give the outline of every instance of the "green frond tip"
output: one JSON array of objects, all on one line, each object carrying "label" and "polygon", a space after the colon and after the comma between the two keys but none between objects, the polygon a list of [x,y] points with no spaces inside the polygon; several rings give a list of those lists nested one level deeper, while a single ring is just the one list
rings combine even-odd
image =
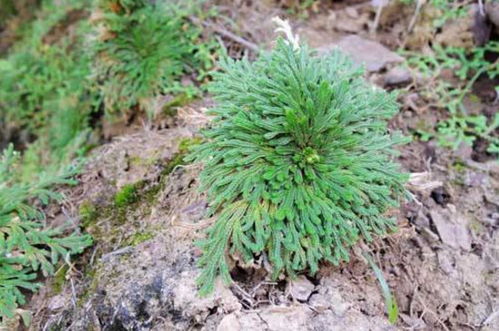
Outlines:
[{"label": "green frond tip", "polygon": [[387,121],[399,111],[395,96],[368,84],[362,77],[362,71],[340,52],[334,51],[325,57],[316,57],[305,47],[295,50],[280,38],[274,50],[263,54],[253,63],[225,58],[220,62],[221,72],[215,74],[210,88],[218,105],[210,111],[214,118],[211,126],[203,132],[205,140],[193,150],[189,158],[205,165],[200,177],[202,190],[206,190],[210,204],[209,213],[219,217],[201,245],[203,254],[199,261],[202,270],[198,282],[202,295],[213,291],[213,282],[218,275],[231,282],[226,256],[234,252],[248,260],[264,252],[274,268],[273,278],[283,273],[291,275],[304,270],[316,273],[321,262],[326,261],[336,264],[349,259],[348,249],[361,237],[370,240],[376,235],[382,235],[395,228],[395,221],[385,216],[388,209],[397,207],[405,192],[403,185],[409,176],[402,174],[395,160],[395,146],[408,141],[397,133],[391,134],[387,128]]}]

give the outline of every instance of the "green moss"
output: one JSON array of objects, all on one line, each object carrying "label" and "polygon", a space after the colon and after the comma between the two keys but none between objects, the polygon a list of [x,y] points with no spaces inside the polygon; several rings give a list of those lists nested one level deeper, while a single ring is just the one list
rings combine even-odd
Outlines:
[{"label": "green moss", "polygon": [[98,285],[98,278],[97,271],[95,267],[89,266],[87,270],[85,270],[84,275],[86,280],[90,281],[90,284],[87,285],[82,294],[79,298],[77,302],[77,307],[81,307],[87,302],[93,292],[94,294],[96,290]]},{"label": "green moss", "polygon": [[81,219],[83,227],[87,228],[97,220],[98,216],[97,208],[94,205],[87,201],[86,201],[81,204],[79,208],[79,212]]},{"label": "green moss", "polygon": [[127,240],[126,241],[124,246],[136,246],[141,243],[151,239],[154,238],[154,234],[151,232],[138,232],[133,235]]},{"label": "green moss", "polygon": [[179,142],[179,148],[178,146],[179,153],[187,153],[190,149],[192,147],[198,145],[202,142],[202,138],[200,137],[195,137],[191,138],[187,138],[183,139]]},{"label": "green moss", "polygon": [[186,93],[182,93],[182,94],[176,96],[170,101],[165,104],[162,109],[163,113],[168,116],[175,116],[177,113],[177,108],[188,104],[194,99]]},{"label": "green moss", "polygon": [[478,235],[483,234],[485,230],[485,229],[482,223],[475,218],[474,219],[473,218],[469,224],[469,227],[472,232]]},{"label": "green moss", "polygon": [[162,172],[161,175],[166,176],[170,174],[177,166],[186,164],[187,163],[183,160],[189,151],[191,147],[198,145],[202,142],[202,138],[198,137],[188,138],[182,139],[179,143],[178,147],[178,151],[173,157]]},{"label": "green moss", "polygon": [[69,268],[67,264],[64,264],[54,275],[52,283],[52,286],[54,294],[58,294],[62,292],[63,286],[66,280],[66,275]]},{"label": "green moss", "polygon": [[465,164],[463,162],[457,161],[453,163],[452,167],[455,171],[459,173],[463,173],[465,172],[467,168]]},{"label": "green moss", "polygon": [[158,161],[159,157],[159,153],[155,152],[152,157],[147,158],[143,158],[136,156],[132,156],[130,159],[130,163],[131,165],[144,166],[151,166],[155,164]]},{"label": "green moss", "polygon": [[120,191],[117,192],[114,198],[114,202],[116,207],[121,208],[125,207],[136,202],[138,198],[137,193],[137,189],[135,185],[133,184],[127,184],[122,187]]},{"label": "green moss", "polygon": [[174,169],[176,167],[183,164],[183,159],[185,155],[183,154],[176,154],[170,161],[166,166],[164,170],[163,170],[161,174],[162,176],[166,176],[170,174]]}]

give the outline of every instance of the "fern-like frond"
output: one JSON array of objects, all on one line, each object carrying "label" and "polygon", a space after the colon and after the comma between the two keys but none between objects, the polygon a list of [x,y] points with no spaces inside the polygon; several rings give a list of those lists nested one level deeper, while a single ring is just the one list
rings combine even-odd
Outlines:
[{"label": "fern-like frond", "polygon": [[58,175],[42,174],[36,181],[25,183],[18,181],[15,172],[18,168],[19,157],[11,145],[2,152],[0,159],[0,315],[1,319],[12,317],[15,309],[18,305],[25,303],[24,295],[21,289],[35,291],[40,285],[33,280],[37,277],[37,271],[41,271],[46,276],[54,274],[56,264],[61,260],[68,260],[70,255],[83,252],[81,251],[92,243],[91,236],[74,234],[66,235],[64,228],[47,228],[44,224],[45,214],[35,205],[35,199],[46,205],[52,200],[59,200],[63,197],[50,189],[56,184],[75,184],[71,178],[75,173],[75,168],[70,168]]},{"label": "fern-like frond", "polygon": [[398,110],[395,95],[374,88],[364,81],[362,73],[345,55],[336,50],[324,57],[316,57],[304,46],[297,49],[279,38],[275,49],[262,55],[253,63],[224,59],[220,64],[222,71],[215,74],[211,89],[218,104],[210,111],[215,117],[210,128],[203,132],[207,142],[195,148],[190,158],[204,163],[205,167],[201,174],[201,189],[207,191],[210,203],[210,213],[219,215],[216,224],[208,231],[208,237],[202,244],[203,255],[199,262],[203,272],[198,280],[203,295],[212,291],[215,277],[220,274],[230,281],[226,253],[237,253],[249,260],[255,254],[265,253],[272,264],[274,278],[284,272],[290,275],[308,269],[312,274],[317,271],[322,260],[336,264],[348,259],[348,249],[361,237],[369,240],[394,228],[394,221],[383,216],[388,209],[397,206],[407,177],[393,160],[393,147],[407,140],[387,130],[387,122]]},{"label": "fern-like frond", "polygon": [[[140,106],[147,111],[152,98],[168,93],[184,92],[188,91],[189,87],[180,85],[179,81],[182,75],[195,71],[193,67],[202,68],[203,64],[198,62],[196,55],[200,50],[197,44],[199,31],[186,20],[185,13],[172,4],[164,3],[158,3],[154,4],[148,1],[114,0],[99,1],[101,6],[106,10],[96,29],[99,33],[92,45],[95,62],[93,66],[93,78],[98,84],[107,114],[125,112],[134,106]],[[191,84],[189,93],[194,93],[195,86]],[[109,6],[117,10],[109,10]],[[150,116],[155,115],[149,112]]]}]

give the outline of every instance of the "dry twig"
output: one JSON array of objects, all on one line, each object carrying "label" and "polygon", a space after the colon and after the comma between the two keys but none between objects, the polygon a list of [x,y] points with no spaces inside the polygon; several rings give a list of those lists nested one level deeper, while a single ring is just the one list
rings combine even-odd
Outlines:
[{"label": "dry twig", "polygon": [[255,44],[229,31],[224,28],[224,27],[216,25],[212,23],[204,21],[200,21],[197,17],[188,17],[194,24],[202,25],[206,27],[211,29],[222,36],[232,40],[238,43],[248,49],[256,53],[260,52],[260,48]]}]

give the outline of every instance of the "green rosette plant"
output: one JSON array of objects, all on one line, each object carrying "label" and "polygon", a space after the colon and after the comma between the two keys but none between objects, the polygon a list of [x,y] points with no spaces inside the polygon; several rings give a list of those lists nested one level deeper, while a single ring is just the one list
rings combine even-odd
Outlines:
[{"label": "green rosette plant", "polygon": [[[92,76],[98,87],[107,115],[126,113],[129,109],[144,109],[150,117],[156,116],[151,106],[156,98],[164,94],[177,95],[184,94],[188,97],[192,97],[198,92],[194,76],[208,69],[211,64],[210,52],[212,47],[201,40],[201,30],[188,21],[188,16],[193,15],[194,10],[186,4],[166,3],[151,3],[147,1],[108,1],[100,0],[97,5],[104,10],[95,21],[95,37],[92,43],[92,51],[94,55],[93,72]],[[183,84],[180,78],[192,76],[193,80]]]},{"label": "green rosette plant", "polygon": [[217,104],[210,112],[214,117],[210,127],[202,133],[206,141],[194,149],[188,160],[205,164],[200,178],[202,191],[206,191],[209,202],[209,216],[218,215],[215,224],[209,229],[207,238],[199,243],[203,253],[199,261],[202,271],[198,281],[201,295],[212,292],[215,278],[220,274],[227,284],[232,282],[226,254],[238,254],[247,261],[265,253],[272,266],[274,279],[283,273],[292,276],[305,269],[315,274],[321,261],[328,261],[336,265],[349,259],[349,248],[361,238],[372,241],[373,235],[382,235],[395,228],[397,222],[386,215],[389,209],[396,208],[405,192],[404,185],[408,177],[394,160],[396,145],[406,142],[406,138],[387,129],[387,121],[399,111],[395,95],[370,85],[363,78],[363,69],[354,65],[348,57],[336,50],[325,56],[316,56],[304,45],[299,46],[295,40],[278,39],[274,50],[261,54],[253,64],[246,59],[236,61],[225,57],[219,65],[222,71],[215,74],[211,89]]},{"label": "green rosette plant", "polygon": [[95,77],[102,82],[100,86],[107,114],[124,111],[138,104],[143,104],[173,85],[174,81],[183,73],[186,59],[191,58],[194,46],[182,38],[182,19],[167,13],[165,7],[149,5],[143,8],[136,10],[130,15],[107,14],[104,25],[111,38],[97,41],[94,45],[97,60],[94,67]]}]

